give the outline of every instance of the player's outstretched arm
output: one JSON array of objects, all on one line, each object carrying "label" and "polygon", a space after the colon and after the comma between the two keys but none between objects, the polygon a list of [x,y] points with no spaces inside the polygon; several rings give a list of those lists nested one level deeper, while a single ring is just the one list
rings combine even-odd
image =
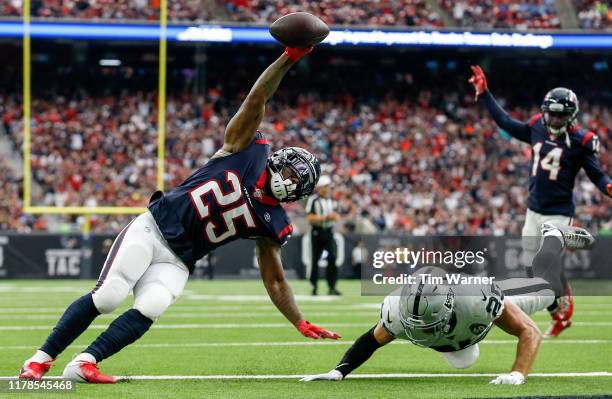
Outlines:
[{"label": "player's outstretched arm", "polygon": [[261,238],[257,240],[257,253],[260,269],[260,273],[266,289],[272,301],[282,314],[297,328],[300,333],[306,337],[316,339],[323,338],[338,339],[342,337],[334,332],[328,331],[303,319],[303,317],[296,303],[291,287],[285,278],[281,258],[281,249],[279,244],[269,238]]},{"label": "player's outstretched arm", "polygon": [[481,67],[476,65],[471,67],[472,71],[472,75],[469,81],[474,87],[476,99],[482,99],[497,125],[514,137],[524,142],[531,143],[530,138],[531,136],[529,124],[517,120],[509,116],[505,110],[498,104],[493,96],[488,89],[488,85],[486,77]]},{"label": "player's outstretched arm", "polygon": [[506,332],[517,337],[518,341],[515,361],[511,373],[501,375],[490,382],[494,384],[521,384],[523,383],[535,360],[542,340],[542,335],[536,324],[527,314],[523,312],[519,306],[508,300],[504,302],[504,309],[501,316],[495,322],[496,325]]},{"label": "player's outstretched arm", "polygon": [[265,109],[265,104],[275,92],[284,76],[295,62],[296,62],[303,56],[311,51],[312,47],[304,49],[297,49],[287,48],[284,53],[263,72],[255,83],[239,109],[229,122],[225,132],[223,150],[232,153],[240,151],[250,144],[263,118]]},{"label": "player's outstretched arm", "polygon": [[326,373],[308,376],[301,379],[301,381],[338,381],[344,379],[344,377],[367,361],[376,350],[381,347],[396,339],[383,327],[381,321],[377,325],[369,330],[356,340],[354,344],[348,349],[336,367],[332,370]]}]

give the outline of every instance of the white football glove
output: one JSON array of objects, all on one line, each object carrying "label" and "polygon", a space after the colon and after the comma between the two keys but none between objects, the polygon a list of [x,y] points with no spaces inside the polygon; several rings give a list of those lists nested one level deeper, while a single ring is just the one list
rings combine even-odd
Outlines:
[{"label": "white football glove", "polygon": [[523,374],[517,371],[514,371],[508,374],[503,374],[499,376],[490,382],[490,384],[494,384],[519,385],[525,383],[525,378]]},{"label": "white football glove", "polygon": [[308,382],[311,381],[339,381],[343,379],[343,374],[339,371],[334,369],[326,373],[315,375],[307,376],[303,377],[300,381]]}]

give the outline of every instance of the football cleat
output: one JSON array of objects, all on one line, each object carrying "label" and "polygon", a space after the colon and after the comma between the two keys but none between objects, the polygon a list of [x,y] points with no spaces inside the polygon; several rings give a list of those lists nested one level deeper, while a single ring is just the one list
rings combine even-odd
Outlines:
[{"label": "football cleat", "polygon": [[542,236],[553,235],[559,235],[555,232],[559,232],[563,241],[564,248],[571,249],[589,249],[593,247],[595,240],[595,238],[585,229],[578,227],[562,225],[551,223],[543,223],[540,227]]},{"label": "football cleat", "polygon": [[547,330],[544,335],[545,338],[556,338],[564,330],[572,326],[571,318],[574,311],[574,302],[569,286],[566,290],[566,295],[559,298],[559,308],[551,313],[552,319],[548,329]]},{"label": "football cleat", "polygon": [[98,368],[96,363],[84,361],[72,361],[65,367],[62,378],[78,382],[83,382],[95,384],[113,384],[117,382],[116,378],[112,376],[103,374]]},{"label": "football cleat", "polygon": [[22,368],[19,375],[19,379],[33,380],[36,381],[41,380],[44,374],[50,369],[52,365],[52,361],[39,363],[40,362],[35,362],[31,361],[26,363]]},{"label": "football cleat", "polygon": [[559,336],[561,332],[570,327],[572,324],[571,320],[566,320],[552,319],[547,330],[544,334],[544,338],[555,338]]}]

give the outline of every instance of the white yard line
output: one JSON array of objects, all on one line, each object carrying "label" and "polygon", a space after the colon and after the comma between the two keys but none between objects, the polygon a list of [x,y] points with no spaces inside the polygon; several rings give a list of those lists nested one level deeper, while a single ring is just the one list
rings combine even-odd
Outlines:
[{"label": "white yard line", "polygon": [[[277,311],[271,302],[267,305],[251,305],[245,304],[227,305],[205,304],[196,306],[182,305],[176,305],[171,307],[169,312],[176,311],[181,311],[204,312],[208,313],[217,312],[220,314],[227,314],[227,311],[268,311],[275,314]],[[323,304],[313,303],[300,304],[300,308],[307,311],[340,311],[345,315],[347,310],[354,309],[380,309],[380,303],[376,304],[348,304],[344,305],[321,303]],[[28,306],[0,307],[0,314],[29,313],[42,313],[57,312],[61,314],[65,310],[68,305],[65,307],[44,307]],[[375,310],[372,314],[376,314]]]},{"label": "white yard line", "polygon": [[[166,375],[118,376],[119,380],[123,381],[136,380],[280,380],[284,379],[297,380],[307,375],[302,374],[286,375],[278,374],[280,375]],[[382,379],[431,378],[471,378],[498,377],[497,373],[396,373],[386,374],[382,373],[380,374],[352,374],[347,377],[349,379]],[[612,377],[612,372],[600,371],[598,372],[579,372],[557,373],[533,373],[528,376],[531,378],[539,378],[537,377],[552,378],[601,377]],[[0,376],[0,380],[4,380],[15,379],[15,376]],[[48,377],[44,379],[57,380],[62,379],[60,377]]]},{"label": "white yard line", "polygon": [[[220,329],[243,328],[289,328],[289,324],[285,322],[281,323],[215,323],[181,324],[154,324],[152,329]],[[0,326],[0,331],[15,331],[38,330],[50,330],[55,326],[51,325],[13,325],[9,326]],[[330,328],[371,327],[374,323],[326,323],[325,326]],[[612,322],[574,322],[572,326],[601,327],[612,327]],[[89,329],[105,329],[109,326],[105,324],[92,324]],[[544,322],[539,323],[544,325]]]},{"label": "white yard line", "polygon": [[[210,303],[199,305],[182,305],[178,304],[171,307],[169,311],[191,311],[195,312],[202,311],[209,313],[214,312],[218,312],[222,314],[227,311],[247,311],[256,310],[276,312],[276,310],[271,303],[266,305],[236,304],[229,305],[227,304],[219,305]],[[369,309],[380,310],[381,303],[336,304],[309,302],[300,305],[301,308],[307,311],[331,311],[338,310],[345,314],[347,310],[354,309]],[[0,314],[26,313],[37,313],[62,312],[68,307],[53,307],[21,306],[17,305],[8,307],[6,306],[0,307]],[[580,305],[576,306],[576,314],[581,315],[599,315],[612,313],[612,303],[610,304],[602,304]]]},{"label": "white yard line", "polygon": [[[294,341],[272,342],[206,342],[184,343],[136,343],[131,346],[135,348],[187,348],[210,347],[278,347],[317,346],[345,346],[352,345],[354,341],[343,340],[337,341],[330,340],[322,341]],[[544,340],[542,344],[581,345],[607,345],[612,344],[612,340]],[[479,345],[516,345],[516,340],[509,339],[507,340],[486,340],[479,343]],[[37,344],[31,345],[6,345],[0,346],[1,350],[18,350],[35,348]],[[401,340],[397,340],[392,345],[410,345],[410,341]],[[87,345],[72,345],[71,348],[85,348]]]},{"label": "white yard line", "polygon": [[[162,320],[177,318],[181,319],[185,318],[192,319],[221,318],[221,319],[234,318],[282,318],[282,315],[275,309],[266,310],[258,310],[242,312],[229,311],[221,312],[198,311],[186,312],[172,312],[172,309],[162,316]],[[16,312],[4,314],[0,311],[0,320],[57,320],[62,314],[62,312],[32,312],[36,314],[20,314]],[[306,311],[309,318],[318,317],[327,317],[340,316],[345,317],[349,308],[342,311]],[[350,310],[350,317],[364,317],[372,319],[377,318],[377,312],[367,311],[363,310],[359,311]],[[612,315],[612,311],[592,312],[584,311],[586,312],[580,312],[579,316],[596,316]],[[542,313],[533,318],[537,321],[548,321],[550,317],[547,313]],[[120,311],[110,314],[104,314],[99,316],[100,319],[113,319],[117,317]]]},{"label": "white yard line", "polygon": [[[269,311],[235,312],[207,313],[209,312],[168,312],[162,316],[162,320],[177,318],[189,318],[193,319],[208,318],[219,318],[223,319],[232,318],[277,318],[282,319],[283,317],[277,310],[273,309]],[[4,319],[39,320],[58,320],[62,313],[54,313],[52,314],[28,314],[24,315],[16,314],[0,314],[0,320]],[[316,311],[307,313],[309,317],[346,316],[346,312],[321,312]],[[352,317],[357,316],[368,317],[372,319],[376,319],[377,313],[370,311],[351,311],[350,314]],[[110,319],[114,319],[120,314],[120,312],[109,314],[102,314],[97,318]]]}]

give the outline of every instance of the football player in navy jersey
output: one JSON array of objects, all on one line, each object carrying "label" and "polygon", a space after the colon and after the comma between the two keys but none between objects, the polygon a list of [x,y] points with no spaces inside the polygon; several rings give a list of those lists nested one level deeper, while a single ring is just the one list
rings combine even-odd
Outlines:
[{"label": "football player in navy jersey", "polygon": [[[533,116],[526,122],[519,121],[510,117],[495,100],[488,88],[487,80],[483,71],[479,66],[472,66],[473,75],[469,80],[475,88],[476,98],[485,104],[498,126],[515,138],[529,144],[532,148],[526,218],[522,232],[523,244],[522,261],[531,277],[533,259],[538,248],[540,226],[546,222],[570,225],[575,211],[573,196],[573,190],[577,173],[583,168],[590,179],[605,195],[612,196],[612,181],[608,175],[602,171],[598,160],[599,140],[595,133],[582,130],[575,121],[579,111],[578,98],[572,90],[560,87],[552,89],[545,95],[539,114]],[[562,274],[565,287],[565,295],[558,300],[548,309],[551,313],[552,321],[545,335],[549,337],[556,337],[565,329],[571,326],[571,318],[574,306],[569,285]]]},{"label": "football player in navy jersey", "polygon": [[281,259],[281,246],[290,238],[292,227],[281,203],[299,200],[311,194],[320,176],[320,168],[316,157],[300,147],[283,148],[269,155],[269,145],[263,134],[257,131],[264,115],[265,105],[276,90],[281,80],[294,63],[311,51],[311,47],[304,49],[287,48],[283,54],[263,72],[226,128],[223,147],[206,163],[177,187],[166,193],[158,191],[151,198],[148,211],[131,221],[117,237],[108,256],[94,290],[78,299],[68,307],[41,348],[25,362],[19,378],[38,380],[49,370],[52,361],[78,337],[84,332],[98,315],[114,311],[133,290],[135,299],[133,308],[116,318],[95,341],[65,367],[63,377],[72,380],[93,383],[115,383],[116,378],[99,372],[97,364],[140,338],[181,294],[196,261],[215,248],[240,238],[255,238],[262,280],[272,301],[283,315],[306,337],[339,339],[339,335],[305,321],[296,303],[291,289],[284,275]]}]

